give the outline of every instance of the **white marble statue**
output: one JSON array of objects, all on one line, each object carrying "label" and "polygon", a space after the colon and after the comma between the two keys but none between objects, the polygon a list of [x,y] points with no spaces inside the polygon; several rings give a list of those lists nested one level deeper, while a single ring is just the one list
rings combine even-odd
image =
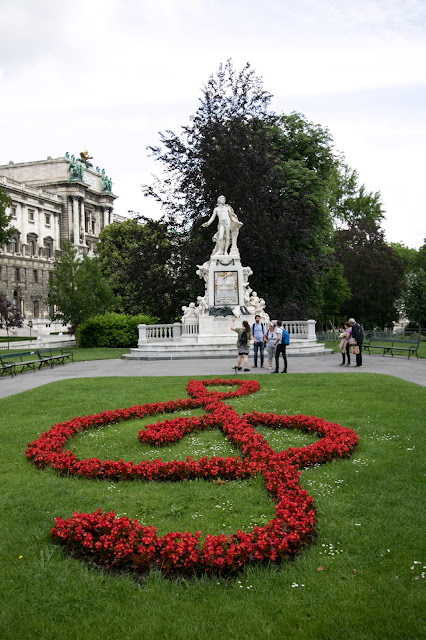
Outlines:
[{"label": "white marble statue", "polygon": [[213,240],[216,244],[211,256],[218,255],[227,255],[230,248],[230,255],[239,255],[237,244],[237,239],[240,227],[244,224],[239,221],[237,216],[230,205],[226,204],[226,200],[224,196],[220,196],[217,200],[217,205],[214,209],[211,218],[201,226],[208,227],[217,216],[218,220],[218,229],[216,233],[213,237]]},{"label": "white marble statue", "polygon": [[206,262],[202,265],[197,265],[197,269],[196,274],[202,279],[204,279],[206,287],[207,288],[208,279],[209,273],[209,262]]},{"label": "white marble statue", "polygon": [[252,291],[251,295],[246,306],[249,312],[255,315],[264,315],[264,311],[266,304],[264,299],[257,296],[257,292]]},{"label": "white marble statue", "polygon": [[197,318],[198,314],[194,302],[192,302],[188,304],[190,305],[188,306],[182,306],[183,316],[182,315],[182,320],[184,319]]},{"label": "white marble statue", "polygon": [[208,313],[208,297],[207,295],[205,296],[199,296],[197,297],[197,301],[198,305],[195,310],[198,316],[199,315],[203,315],[207,313]]}]

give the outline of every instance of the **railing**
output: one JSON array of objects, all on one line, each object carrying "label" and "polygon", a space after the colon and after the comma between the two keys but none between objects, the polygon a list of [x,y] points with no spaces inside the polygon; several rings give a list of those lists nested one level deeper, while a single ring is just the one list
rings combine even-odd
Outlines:
[{"label": "railing", "polygon": [[286,329],[290,334],[291,338],[298,339],[315,339],[315,320],[299,321],[293,321],[283,320],[282,322]]},{"label": "railing", "polygon": [[158,324],[150,325],[142,324],[138,325],[139,335],[138,346],[154,341],[167,341],[180,340],[182,331],[180,323],[175,323],[171,324]]},{"label": "railing", "polygon": [[[183,338],[199,335],[199,320],[195,318],[188,320],[183,324],[179,323],[167,324],[158,324],[150,325],[142,324],[138,325],[139,335],[138,346],[157,341],[163,342],[168,341],[179,341]],[[300,340],[316,340],[315,333],[315,320],[308,320],[306,321],[283,321],[283,323],[293,339]]]},{"label": "railing", "polygon": [[189,336],[198,335],[199,331],[199,321],[198,319],[194,319],[192,320],[186,321],[182,326],[182,336]]}]

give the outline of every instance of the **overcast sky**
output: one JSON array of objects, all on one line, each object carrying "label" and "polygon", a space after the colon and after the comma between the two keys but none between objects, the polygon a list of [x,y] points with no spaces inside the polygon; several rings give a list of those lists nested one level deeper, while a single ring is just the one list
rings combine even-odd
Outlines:
[{"label": "overcast sky", "polygon": [[264,81],[264,88],[273,94],[272,108],[277,112],[299,111],[314,123],[330,129],[336,149],[344,153],[347,163],[357,170],[368,191],[380,191],[386,218],[384,225],[386,239],[417,248],[423,244],[426,231],[425,201],[426,95],[426,0],[271,0],[267,3],[239,0],[0,0],[0,164],[38,160],[87,150],[112,179],[117,213],[126,215],[128,210],[156,216],[156,208],[142,197],[140,185],[160,169],[147,154],[146,147],[159,141],[158,131],[179,131],[197,109],[203,84],[229,57],[238,71],[248,61]]}]

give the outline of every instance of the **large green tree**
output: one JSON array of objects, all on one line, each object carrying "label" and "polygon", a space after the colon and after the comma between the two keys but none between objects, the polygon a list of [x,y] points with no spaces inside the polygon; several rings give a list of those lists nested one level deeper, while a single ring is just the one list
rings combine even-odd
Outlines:
[{"label": "large green tree", "polygon": [[420,331],[426,323],[426,272],[421,268],[416,271],[411,271],[406,274],[405,279],[405,288],[402,297],[402,302],[405,313],[411,322],[418,323]]},{"label": "large green tree", "polygon": [[134,315],[144,313],[159,317],[164,322],[174,321],[180,300],[175,285],[179,259],[174,250],[173,233],[169,233],[165,223],[144,218],[140,216],[138,220],[128,220],[120,224],[116,223],[109,225],[101,232],[98,247],[100,268],[116,296],[116,311]]},{"label": "large green tree", "polygon": [[243,264],[250,265],[254,272],[249,284],[266,300],[268,309],[274,317],[307,318],[316,313],[321,303],[319,288],[321,275],[329,266],[328,257],[332,223],[328,207],[329,182],[337,169],[337,160],[333,155],[331,138],[327,130],[311,123],[299,114],[278,116],[270,110],[270,97],[248,63],[240,72],[235,72],[229,60],[208,81],[203,90],[199,108],[179,135],[169,131],[161,137],[159,146],[149,148],[164,169],[165,181],[143,186],[145,195],[156,198],[162,205],[165,219],[175,231],[181,260],[177,286],[179,291],[186,291],[189,297],[202,292],[203,285],[195,274],[197,264],[203,263],[211,252],[211,229],[203,229],[200,225],[208,219],[219,195],[225,195],[244,225],[239,234],[238,244]]},{"label": "large green tree", "polygon": [[12,202],[10,198],[6,193],[3,188],[0,187],[0,253],[1,253],[3,246],[9,242],[12,236],[16,231],[14,227],[9,225],[12,219],[11,214],[7,214],[6,209],[11,206]]},{"label": "large green tree", "polygon": [[49,287],[47,301],[51,309],[50,316],[52,320],[71,324],[75,335],[80,324],[91,317],[102,314],[112,309],[115,299],[110,286],[102,275],[97,259],[84,256],[81,261],[77,255],[77,250],[67,241],[63,244],[61,253],[56,257]]},{"label": "large green tree", "polygon": [[344,275],[348,282],[351,290],[351,296],[341,306],[342,313],[348,317],[353,316],[367,328],[382,327],[390,327],[398,318],[396,302],[401,293],[403,286],[404,264],[395,251],[385,242],[384,233],[380,228],[378,223],[367,216],[358,218],[356,225],[351,225],[347,228],[340,229],[335,233],[334,242],[336,260],[342,264],[344,269]]}]

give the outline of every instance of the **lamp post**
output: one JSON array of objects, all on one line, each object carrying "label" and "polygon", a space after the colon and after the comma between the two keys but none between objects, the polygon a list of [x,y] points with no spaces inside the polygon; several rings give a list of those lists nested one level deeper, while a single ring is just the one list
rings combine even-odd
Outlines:
[{"label": "lamp post", "polygon": [[28,320],[27,324],[30,330],[30,341],[31,339],[31,331],[33,326],[33,322],[32,320]]}]

